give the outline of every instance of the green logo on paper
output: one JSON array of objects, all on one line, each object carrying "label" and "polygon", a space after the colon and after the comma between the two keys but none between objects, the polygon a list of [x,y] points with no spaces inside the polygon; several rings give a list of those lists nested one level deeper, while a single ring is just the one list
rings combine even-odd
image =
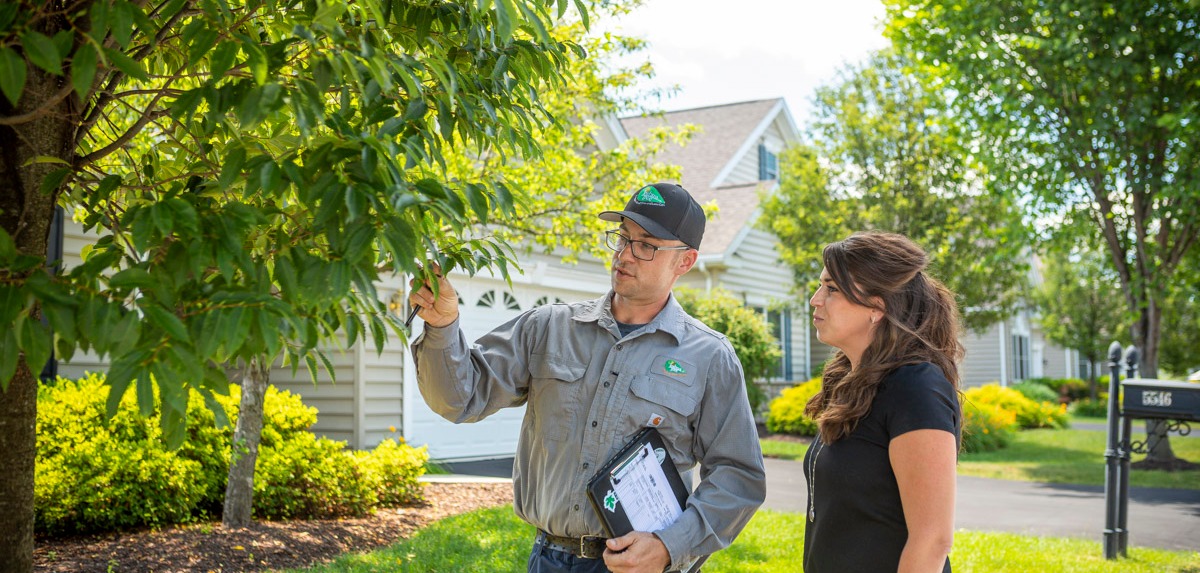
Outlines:
[{"label": "green logo on paper", "polygon": [[686,374],[686,371],[680,363],[675,360],[668,360],[664,365],[664,369],[667,374],[676,375],[681,375]]},{"label": "green logo on paper", "polygon": [[657,189],[652,186],[647,186],[642,188],[635,197],[635,201],[642,204],[665,205],[665,201]]},{"label": "green logo on paper", "polygon": [[606,495],[604,499],[604,505],[605,509],[611,512],[615,512],[616,506],[618,502],[617,496],[613,490],[609,490]]}]

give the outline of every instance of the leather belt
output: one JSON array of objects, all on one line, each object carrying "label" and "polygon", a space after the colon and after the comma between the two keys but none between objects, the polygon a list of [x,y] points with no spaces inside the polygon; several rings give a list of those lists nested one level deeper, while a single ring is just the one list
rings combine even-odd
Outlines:
[{"label": "leather belt", "polygon": [[567,537],[553,535],[539,530],[536,541],[549,549],[574,555],[587,559],[598,559],[602,558],[605,547],[606,538],[597,536]]}]

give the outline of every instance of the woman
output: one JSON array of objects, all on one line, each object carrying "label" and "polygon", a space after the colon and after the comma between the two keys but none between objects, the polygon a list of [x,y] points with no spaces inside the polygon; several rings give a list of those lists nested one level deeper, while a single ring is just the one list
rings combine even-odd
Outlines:
[{"label": "woman", "polygon": [[929,259],[923,250],[904,236],[885,233],[858,233],[824,248],[820,285],[810,301],[817,338],[839,350],[825,368],[821,390],[807,403],[806,414],[818,421],[819,433],[805,456],[804,470],[808,483],[809,512],[805,534],[804,561],[805,573],[873,572],[930,573],[951,571],[948,555],[952,544],[955,494],[955,475],[961,420],[958,392],[959,378],[956,363],[964,353],[958,338],[958,320],[953,293],[924,272]]}]

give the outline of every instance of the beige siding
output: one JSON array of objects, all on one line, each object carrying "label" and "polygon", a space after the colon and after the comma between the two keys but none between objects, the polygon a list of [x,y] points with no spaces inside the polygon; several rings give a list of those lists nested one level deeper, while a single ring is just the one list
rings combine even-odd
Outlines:
[{"label": "beige siding", "polygon": [[270,383],[278,388],[299,395],[306,405],[316,408],[318,412],[318,422],[310,429],[317,434],[334,440],[345,441],[354,448],[356,408],[354,398],[355,381],[354,350],[326,350],[326,355],[334,369],[334,377],[324,370],[323,364],[319,369],[315,385],[307,366],[303,365],[293,374],[291,366],[278,365],[272,369]]},{"label": "beige siding", "polygon": [[765,131],[761,140],[753,142],[745,154],[743,154],[725,180],[720,182],[721,186],[734,186],[747,184],[759,181],[758,144],[763,142],[768,149],[779,156],[786,145],[779,126],[780,118]]},{"label": "beige siding", "polygon": [[[962,338],[966,353],[964,360],[960,368],[961,383],[964,388],[974,386],[978,386],[999,381],[1001,372],[1001,326],[997,324],[992,326],[982,334],[967,330]],[[1011,355],[1008,349],[1008,337],[1006,333],[1003,342],[1005,346],[1004,355],[1011,363]]]}]

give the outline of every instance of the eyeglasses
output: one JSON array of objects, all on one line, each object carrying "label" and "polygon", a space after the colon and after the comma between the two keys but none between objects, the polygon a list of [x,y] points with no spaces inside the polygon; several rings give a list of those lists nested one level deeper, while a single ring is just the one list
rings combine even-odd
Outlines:
[{"label": "eyeglasses", "polygon": [[687,245],[666,247],[657,246],[644,241],[634,240],[622,234],[619,231],[611,230],[606,232],[606,246],[615,252],[619,253],[629,246],[634,257],[640,260],[647,261],[652,261],[657,251],[663,250],[674,251],[692,249]]}]

